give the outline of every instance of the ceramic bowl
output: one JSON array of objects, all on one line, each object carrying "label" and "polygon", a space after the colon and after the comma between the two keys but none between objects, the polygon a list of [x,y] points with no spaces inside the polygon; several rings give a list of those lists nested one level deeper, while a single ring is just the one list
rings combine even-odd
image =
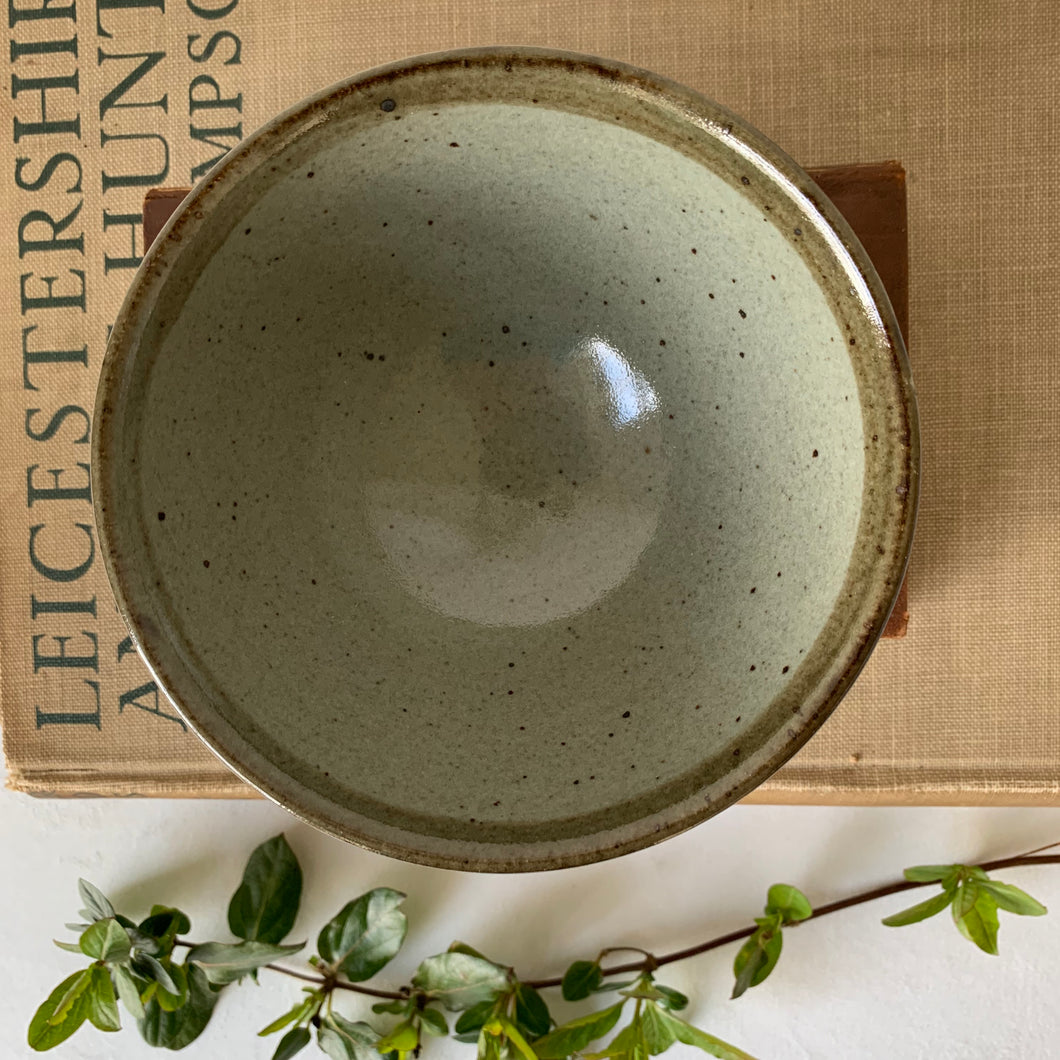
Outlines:
[{"label": "ceramic bowl", "polygon": [[147,256],[112,332],[94,417],[93,481],[100,540],[120,609],[159,684],[206,743],[254,786],[309,822],[381,853],[440,866],[503,871],[550,868],[607,858],[662,839],[728,806],[767,777],[812,734],[848,689],[880,634],[900,584],[912,534],[919,467],[915,399],[898,328],[877,276],[851,232],[805,173],[771,143],[721,107],[678,85],[617,63],[535,50],[491,49],[409,59],[353,78],[279,116],[230,153],[193,192]]}]

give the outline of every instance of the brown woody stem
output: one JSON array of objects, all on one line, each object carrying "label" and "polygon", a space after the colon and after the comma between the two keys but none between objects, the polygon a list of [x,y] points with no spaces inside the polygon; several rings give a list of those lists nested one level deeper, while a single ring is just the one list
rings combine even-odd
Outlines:
[{"label": "brown woody stem", "polygon": [[[902,880],[815,908],[811,920],[843,909],[905,891],[934,884]],[[655,958],[655,965],[659,967],[686,959],[750,937],[756,928],[752,925],[686,948]],[[981,863],[979,867],[988,872],[1005,868],[1047,864],[1060,864],[1060,855],[1035,856],[1034,851],[1026,854]],[[639,971],[645,967],[645,960],[626,963],[603,969],[604,977],[626,972]],[[540,989],[557,986],[562,983],[562,975],[541,979],[528,981],[527,985]],[[1060,844],[1051,844],[1037,849],[1043,850]]]},{"label": "brown woody stem", "polygon": [[[622,950],[631,950],[645,955],[641,959],[612,966],[601,971],[604,977],[627,972],[649,970],[690,958],[750,937],[755,930],[754,926],[739,929],[703,942],[656,958],[637,947],[609,947],[601,951],[601,955]],[[819,906],[814,911],[811,919],[815,920],[825,915],[874,900],[921,887],[937,885],[933,882],[917,882],[902,880]],[[979,867],[988,872],[1008,868],[1038,865],[1060,864],[1060,854],[1042,855],[1038,852],[1060,845],[1053,843],[1023,854],[980,863]],[[341,980],[330,980],[331,987],[387,1000],[405,1000],[410,996],[408,988],[401,992],[375,989]],[[280,965],[268,964],[262,967],[323,987],[329,983],[324,977],[300,972]],[[562,985],[562,975],[522,981],[537,990]],[[175,945],[189,947],[196,944],[177,939]]]}]

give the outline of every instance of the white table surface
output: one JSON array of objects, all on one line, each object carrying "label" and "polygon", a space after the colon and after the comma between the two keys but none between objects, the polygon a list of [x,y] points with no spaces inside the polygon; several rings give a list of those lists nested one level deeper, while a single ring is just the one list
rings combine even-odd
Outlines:
[{"label": "white table surface", "polygon": [[[4,791],[0,796],[0,901],[4,928],[0,953],[0,1058],[29,1057],[25,1034],[30,1015],[55,984],[76,969],[78,958],[50,945],[80,908],[75,880],[82,875],[101,887],[127,915],[145,915],[152,901],[178,905],[192,917],[195,938],[228,938],[224,911],[252,847],[284,830],[306,870],[303,903],[294,936],[314,939],[319,927],[347,901],[373,886],[388,885],[407,892],[410,933],[403,952],[380,976],[380,985],[404,983],[418,960],[461,938],[529,977],[557,973],[572,959],[590,957],[603,945],[627,943],[663,952],[738,928],[759,912],[769,883],[783,881],[802,886],[812,901],[824,902],[894,879],[906,864],[986,860],[1060,839],[1060,810],[738,807],[654,848],[596,866],[520,877],[465,874],[409,865],[360,851],[302,825],[279,808],[263,802],[99,800],[44,801]],[[728,1001],[734,945],[667,969],[660,979],[692,995],[689,1018],[764,1060],[815,1058],[1044,1058],[1060,1058],[1060,866],[1013,870],[1003,875],[1057,910],[1036,921],[1002,914],[999,958],[980,953],[943,917],[906,929],[884,929],[878,919],[910,903],[906,894],[848,910],[788,932],[783,958],[769,981],[735,1002]],[[181,1055],[205,1059],[270,1057],[277,1039],[258,1040],[254,1034],[298,997],[297,982],[265,971],[260,984],[229,988],[204,1035]],[[53,1053],[56,1057],[115,1060],[156,1055],[130,1026],[117,1035],[83,1029]],[[425,1058],[474,1060],[473,1046],[431,1042]],[[351,1017],[368,1011],[360,999],[343,997],[338,1007]],[[668,1054],[679,1060],[702,1054],[678,1045]],[[575,1008],[558,1003],[552,1010],[561,1017]],[[301,1056],[324,1056],[312,1047]]]}]

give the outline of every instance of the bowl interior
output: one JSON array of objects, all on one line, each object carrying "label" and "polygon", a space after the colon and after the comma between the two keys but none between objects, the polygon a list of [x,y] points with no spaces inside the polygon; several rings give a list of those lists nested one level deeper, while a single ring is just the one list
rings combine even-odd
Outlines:
[{"label": "bowl interior", "polygon": [[[865,406],[896,391],[893,344],[849,252],[803,195],[727,134],[675,112],[672,100],[616,96],[599,72],[483,64],[441,68],[427,64],[360,84],[268,131],[194,200],[170,230],[114,340],[108,413],[101,523],[120,600],[158,677],[206,740],[270,795],[334,831],[403,857],[488,868],[536,867],[606,856],[703,817],[775,767],[797,743],[811,708],[826,709],[867,652],[865,622],[882,624],[905,559],[894,513],[908,505],[893,483],[908,475],[908,453]],[[866,496],[889,487],[888,509],[866,513]]]}]

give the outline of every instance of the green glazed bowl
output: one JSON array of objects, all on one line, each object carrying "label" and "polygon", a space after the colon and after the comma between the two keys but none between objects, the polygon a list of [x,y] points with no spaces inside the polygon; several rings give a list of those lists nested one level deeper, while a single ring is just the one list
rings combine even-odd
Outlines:
[{"label": "green glazed bowl", "polygon": [[771,143],[721,107],[678,85],[617,63],[533,49],[487,49],[415,58],[363,73],[282,114],[231,152],[191,194],[146,257],[113,331],[99,386],[93,437],[93,484],[100,539],[120,609],[158,683],[205,742],[248,782],[312,824],[387,855],[451,868],[509,872],[566,866],[612,857],[667,837],[727,807],[769,776],[810,737],[847,691],[879,637],[898,591],[910,546],[918,489],[919,445],[914,391],[898,328],[879,279],[850,230],[804,172]]}]

